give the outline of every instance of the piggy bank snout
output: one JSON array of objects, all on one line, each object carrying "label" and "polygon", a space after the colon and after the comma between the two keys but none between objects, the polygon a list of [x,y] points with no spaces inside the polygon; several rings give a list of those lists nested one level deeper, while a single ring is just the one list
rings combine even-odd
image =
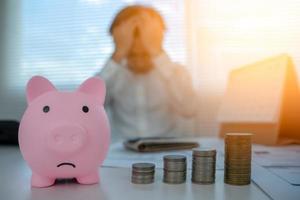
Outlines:
[{"label": "piggy bank snout", "polygon": [[86,132],[83,127],[81,127],[77,125],[64,125],[56,127],[49,132],[47,139],[48,148],[49,148],[59,153],[75,153],[83,147],[87,139],[87,135]]}]

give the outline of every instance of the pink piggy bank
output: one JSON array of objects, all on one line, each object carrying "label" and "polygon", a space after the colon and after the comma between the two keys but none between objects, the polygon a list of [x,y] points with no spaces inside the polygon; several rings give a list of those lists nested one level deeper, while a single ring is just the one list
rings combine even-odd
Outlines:
[{"label": "pink piggy bank", "polygon": [[105,98],[105,86],[103,81],[98,78],[91,78],[87,80],[74,92],[63,92],[57,91],[53,85],[46,79],[39,76],[35,76],[28,82],[26,94],[27,98],[28,106],[21,120],[19,131],[19,143],[22,155],[32,170],[31,185],[34,187],[45,187],[53,185],[56,178],[76,178],[79,183],[84,184],[93,184],[99,182],[98,168],[102,163],[108,151],[110,140],[110,129],[106,113],[103,106]]}]

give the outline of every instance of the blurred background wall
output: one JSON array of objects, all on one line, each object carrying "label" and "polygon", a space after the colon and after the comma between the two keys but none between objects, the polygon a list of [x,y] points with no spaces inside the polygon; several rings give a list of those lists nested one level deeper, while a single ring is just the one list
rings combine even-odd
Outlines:
[{"label": "blurred background wall", "polygon": [[15,119],[19,120],[26,106],[24,91],[26,83],[30,77],[37,74],[46,76],[60,89],[73,89],[80,84],[83,80],[99,71],[109,57],[113,49],[112,41],[107,31],[113,17],[119,9],[129,4],[139,3],[153,6],[160,11],[166,21],[167,27],[165,47],[173,60],[184,65],[191,73],[200,98],[199,107],[199,115],[195,123],[195,134],[204,135],[215,135],[218,131],[217,115],[222,95],[226,86],[227,76],[231,69],[280,53],[287,53],[291,55],[299,72],[300,68],[300,1],[296,0],[197,0],[140,0],[136,1],[130,0],[81,0],[67,1],[53,0],[49,1],[23,0],[1,0],[0,5],[1,52],[0,75],[0,119]]},{"label": "blurred background wall", "polygon": [[188,36],[191,48],[191,64],[195,82],[200,94],[200,113],[197,125],[197,129],[200,133],[207,134],[213,134],[218,132],[218,124],[216,120],[217,115],[222,95],[226,86],[227,77],[230,70],[265,58],[271,56],[283,53],[287,53],[293,58],[298,74],[300,70],[300,1],[294,0],[253,0],[249,1],[245,0],[192,0],[187,2],[189,10],[187,19],[191,24],[190,35]]},{"label": "blurred background wall", "polygon": [[11,71],[15,69],[19,69],[20,64],[21,42],[21,31],[20,26],[21,8],[20,1],[16,0],[2,0],[0,3],[0,69],[0,119],[19,119],[23,111],[24,111],[25,101],[22,90],[17,89],[10,83],[19,79],[18,76],[11,75]]}]

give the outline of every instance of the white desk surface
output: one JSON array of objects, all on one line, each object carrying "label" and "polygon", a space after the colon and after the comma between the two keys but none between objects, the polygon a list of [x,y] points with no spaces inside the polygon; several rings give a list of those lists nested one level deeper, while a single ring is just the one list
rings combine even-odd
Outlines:
[{"label": "white desk surface", "polygon": [[192,184],[190,180],[190,171],[188,171],[187,182],[179,185],[171,185],[162,183],[162,169],[156,169],[155,181],[153,184],[145,185],[136,185],[130,183],[131,169],[125,168],[111,168],[103,167],[99,169],[101,176],[101,183],[94,185],[80,185],[74,182],[62,183],[58,183],[52,187],[44,188],[30,188],[30,180],[31,172],[22,157],[18,148],[10,146],[0,146],[0,200],[17,200],[22,199],[31,200],[58,200],[62,199],[79,200],[104,200],[109,199],[124,200],[128,199],[133,200],[144,200],[163,199],[180,200],[199,199],[208,200],[212,199],[225,200],[259,200],[270,199],[258,186],[253,183],[247,186],[232,186],[223,183],[223,171],[217,170],[216,177],[216,183],[212,185],[200,185]]}]

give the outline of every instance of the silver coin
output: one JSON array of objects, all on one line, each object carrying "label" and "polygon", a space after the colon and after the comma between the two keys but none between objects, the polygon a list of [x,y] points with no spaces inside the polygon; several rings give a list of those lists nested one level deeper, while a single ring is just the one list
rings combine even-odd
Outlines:
[{"label": "silver coin", "polygon": [[215,176],[214,175],[206,176],[202,175],[200,176],[196,175],[193,175],[192,178],[196,180],[211,180],[215,179]]},{"label": "silver coin", "polygon": [[215,176],[215,172],[201,173],[194,172],[193,174],[192,172],[192,176],[194,176],[197,177],[195,176],[200,177],[211,177]]},{"label": "silver coin", "polygon": [[185,177],[186,175],[186,173],[170,173],[166,172],[165,171],[164,176],[169,177]]},{"label": "silver coin", "polygon": [[163,157],[163,160],[167,162],[186,162],[186,156],[182,155],[167,155]]},{"label": "silver coin", "polygon": [[205,182],[204,181],[192,180],[192,183],[197,184],[205,185],[214,184],[215,183],[214,179],[213,181],[209,181]]},{"label": "silver coin", "polygon": [[154,182],[154,179],[143,180],[137,179],[132,179],[131,182],[135,184],[150,184]]},{"label": "silver coin", "polygon": [[216,157],[212,157],[208,156],[210,157],[193,157],[192,161],[203,162],[215,162],[216,161]]},{"label": "silver coin", "polygon": [[164,174],[167,174],[174,175],[172,174],[177,175],[182,174],[186,174],[186,171],[173,171],[165,170],[164,168]]},{"label": "silver coin", "polygon": [[216,155],[214,156],[193,156],[195,155],[192,156],[193,160],[215,160],[216,159]]},{"label": "silver coin", "polygon": [[211,156],[215,156],[216,154],[216,149],[210,148],[196,148],[198,149],[193,149],[193,157],[202,157]]},{"label": "silver coin", "polygon": [[186,182],[186,180],[177,180],[175,181],[163,180],[164,183],[171,184],[181,184]]},{"label": "silver coin", "polygon": [[194,172],[193,170],[191,174],[194,175],[198,174],[201,175],[211,175],[215,174],[215,170],[194,170]]},{"label": "silver coin", "polygon": [[150,175],[154,175],[155,174],[154,170],[153,172],[142,172],[132,171],[132,173],[130,174],[135,175],[146,175],[144,176]]},{"label": "silver coin", "polygon": [[173,184],[180,184],[186,182],[186,178],[171,179],[165,178],[164,176],[163,181],[164,183]]},{"label": "silver coin", "polygon": [[206,162],[208,163],[202,163],[204,162],[200,163],[196,162],[192,162],[192,166],[199,167],[206,167],[206,168],[210,167],[214,168],[212,167],[216,166],[216,163]]},{"label": "silver coin", "polygon": [[150,177],[148,178],[153,177],[156,175],[152,174],[145,174],[147,175],[143,174],[132,174],[131,178],[132,177],[136,177],[140,178],[138,177],[143,178],[147,178]]},{"label": "silver coin", "polygon": [[180,177],[172,177],[164,176],[163,179],[166,180],[171,181],[175,181],[186,180],[186,176]]},{"label": "silver coin", "polygon": [[207,166],[211,166],[212,167],[216,165],[216,162],[202,162],[192,161],[192,165],[202,167],[202,166],[206,167]]},{"label": "silver coin", "polygon": [[187,176],[185,175],[164,175],[165,178],[172,179],[184,178]]},{"label": "silver coin", "polygon": [[164,169],[171,171],[185,171],[187,166],[185,162],[181,164],[177,164],[182,162],[164,162]]},{"label": "silver coin", "polygon": [[215,182],[215,177],[192,177],[191,181],[192,179],[192,182]]},{"label": "silver coin", "polygon": [[164,167],[164,170],[168,170],[170,172],[179,172],[186,171],[187,168],[185,167],[179,167],[173,166],[175,167]]},{"label": "silver coin", "polygon": [[192,162],[194,164],[199,164],[197,165],[206,164],[214,164],[217,162],[213,159],[211,160],[199,159],[193,159]]},{"label": "silver coin", "polygon": [[168,179],[185,179],[186,177],[186,175],[185,174],[181,175],[173,175],[165,174],[164,177]]},{"label": "silver coin", "polygon": [[197,165],[192,165],[192,171],[207,171],[214,170],[216,168],[215,165],[205,165],[201,166]]},{"label": "silver coin", "polygon": [[164,160],[163,164],[164,162],[164,165],[175,165],[180,166],[180,165],[184,166],[188,163],[186,161],[180,162],[182,161],[176,161]]},{"label": "silver coin", "polygon": [[155,165],[152,163],[135,163],[132,165],[132,169],[134,169],[136,171],[153,171],[155,169]]},{"label": "silver coin", "polygon": [[199,182],[211,182],[215,180],[215,177],[200,177],[194,176],[196,177],[192,177],[192,180]]},{"label": "silver coin", "polygon": [[171,181],[175,181],[186,180],[186,176],[182,177],[172,177],[164,176],[163,179],[166,180]]}]

